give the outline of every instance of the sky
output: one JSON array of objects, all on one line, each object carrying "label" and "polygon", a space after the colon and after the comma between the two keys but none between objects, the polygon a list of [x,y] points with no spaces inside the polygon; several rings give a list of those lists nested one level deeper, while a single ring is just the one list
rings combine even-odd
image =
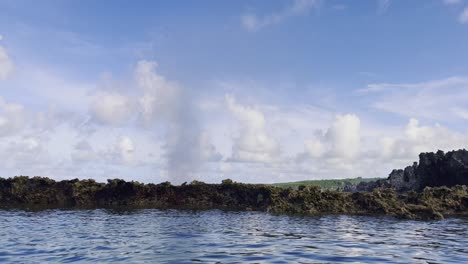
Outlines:
[{"label": "sky", "polygon": [[386,177],[394,168],[403,168],[417,160],[420,152],[461,149],[468,147],[468,0],[352,0],[164,1],[69,1],[45,1],[0,0],[0,176],[39,175],[56,179],[91,178],[101,181],[112,178],[155,183],[167,181],[177,184],[194,180],[217,183],[224,179],[253,183],[267,183],[302,180],[359,177]]}]

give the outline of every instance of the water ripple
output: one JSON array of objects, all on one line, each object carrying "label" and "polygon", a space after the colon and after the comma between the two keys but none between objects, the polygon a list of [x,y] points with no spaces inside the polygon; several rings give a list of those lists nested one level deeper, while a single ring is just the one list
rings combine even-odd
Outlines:
[{"label": "water ripple", "polygon": [[385,263],[468,263],[468,219],[450,219],[442,221],[404,221],[383,217],[345,216],[304,217],[278,216],[256,212],[190,211],[162,210],[52,210],[33,212],[14,210],[0,210],[0,262],[41,263],[45,262],[82,263],[108,262],[133,263],[240,263],[360,263],[364,262]]}]

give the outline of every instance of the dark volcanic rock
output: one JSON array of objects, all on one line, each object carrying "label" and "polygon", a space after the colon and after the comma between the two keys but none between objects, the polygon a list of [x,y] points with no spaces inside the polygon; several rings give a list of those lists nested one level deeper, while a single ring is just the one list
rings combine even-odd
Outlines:
[{"label": "dark volcanic rock", "polygon": [[444,151],[439,151],[436,153],[424,153],[420,154],[420,161],[416,173],[420,178],[421,186],[445,186],[464,185],[468,185],[468,151],[463,149],[464,150],[452,151],[444,155]]},{"label": "dark volcanic rock", "polygon": [[225,180],[220,184],[208,184],[196,181],[178,186],[174,186],[167,182],[159,184],[143,184],[136,182],[128,182],[119,179],[109,180],[106,184],[98,183],[93,180],[74,180],[57,182],[47,178],[21,176],[7,179],[0,178],[0,207],[41,208],[62,207],[83,208],[124,206],[134,208],[214,209],[253,210],[280,213],[313,215],[320,214],[359,214],[388,215],[401,218],[422,219],[440,219],[447,215],[460,214],[466,214],[468,210],[468,191],[466,186],[426,188],[421,192],[412,191],[405,193],[398,193],[392,188],[376,188],[371,192],[341,192],[321,189],[317,187],[306,186],[296,189],[284,189],[268,185],[257,185],[236,183],[230,180]]},{"label": "dark volcanic rock", "polygon": [[417,169],[419,165],[415,162],[412,166],[408,166],[403,170],[393,170],[390,174],[387,180],[389,185],[400,191],[406,191],[416,189],[421,189],[421,183],[419,178],[416,174]]},{"label": "dark volcanic rock", "polygon": [[412,190],[422,191],[425,187],[430,187],[464,185],[468,185],[468,151],[464,149],[462,150],[446,152],[446,155],[443,151],[424,153],[419,154],[419,164],[415,162],[412,166],[408,166],[403,170],[393,170],[387,179],[378,181],[358,184],[356,187],[349,187],[347,191],[370,191],[379,187],[389,187],[394,188],[400,192]]}]

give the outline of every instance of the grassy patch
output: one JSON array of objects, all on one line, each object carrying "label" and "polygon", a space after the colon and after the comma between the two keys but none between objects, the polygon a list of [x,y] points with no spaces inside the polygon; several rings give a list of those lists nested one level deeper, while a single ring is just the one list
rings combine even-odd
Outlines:
[{"label": "grassy patch", "polygon": [[284,188],[290,188],[297,189],[297,187],[302,185],[307,186],[317,186],[323,189],[332,189],[330,190],[340,189],[350,184],[357,184],[361,182],[365,182],[374,181],[382,178],[365,178],[357,177],[359,178],[336,179],[316,180],[312,180],[293,182],[277,183],[271,184],[274,186]]}]

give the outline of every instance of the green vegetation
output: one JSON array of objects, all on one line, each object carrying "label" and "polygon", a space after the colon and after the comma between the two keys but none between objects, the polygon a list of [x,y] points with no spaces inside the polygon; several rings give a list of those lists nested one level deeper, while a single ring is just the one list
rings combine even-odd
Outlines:
[{"label": "green vegetation", "polygon": [[300,186],[316,186],[322,188],[322,189],[333,190],[341,189],[348,185],[356,185],[361,182],[365,182],[376,181],[382,178],[363,178],[359,177],[357,178],[338,179],[316,180],[312,180],[293,182],[277,183],[271,184],[274,186],[283,188],[287,188],[292,187],[290,188],[296,189]]}]

